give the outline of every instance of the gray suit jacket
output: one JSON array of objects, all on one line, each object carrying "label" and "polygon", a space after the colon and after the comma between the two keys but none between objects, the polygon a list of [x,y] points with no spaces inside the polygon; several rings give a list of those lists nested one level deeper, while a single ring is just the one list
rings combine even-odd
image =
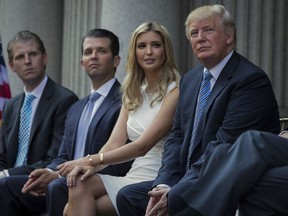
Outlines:
[{"label": "gray suit jacket", "polygon": [[25,97],[24,92],[12,98],[6,102],[3,111],[2,131],[0,141],[0,170],[8,169],[10,175],[29,174],[34,169],[44,167],[52,161],[57,155],[62,139],[66,115],[67,111],[72,104],[78,100],[77,96],[71,91],[57,84],[48,77],[48,80],[41,97],[32,123],[29,141],[29,147],[27,161],[27,165],[14,168],[14,166],[18,152],[18,141],[19,121],[20,111]]}]

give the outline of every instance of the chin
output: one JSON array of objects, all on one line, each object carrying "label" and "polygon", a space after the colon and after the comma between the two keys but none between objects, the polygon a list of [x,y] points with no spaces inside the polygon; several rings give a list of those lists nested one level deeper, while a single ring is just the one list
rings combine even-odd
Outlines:
[{"label": "chin", "polygon": [[208,56],[202,56],[198,57],[198,59],[200,62],[204,62],[209,61],[210,57]]}]

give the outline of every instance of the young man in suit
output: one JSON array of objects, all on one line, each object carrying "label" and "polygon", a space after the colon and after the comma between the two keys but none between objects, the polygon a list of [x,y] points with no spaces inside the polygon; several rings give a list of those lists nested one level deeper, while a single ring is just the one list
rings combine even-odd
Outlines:
[{"label": "young man in suit", "polygon": [[202,64],[184,75],[181,80],[179,100],[171,133],[166,142],[162,165],[158,173],[158,177],[152,182],[144,182],[124,187],[117,195],[117,205],[121,215],[146,215],[176,215],[185,206],[180,196],[184,191],[191,187],[197,182],[202,165],[211,152],[217,152],[220,157],[242,133],[249,129],[254,129],[279,133],[280,129],[278,107],[269,79],[263,71],[235,51],[236,45],[236,29],[230,15],[222,5],[211,5],[197,8],[188,15],[186,22],[186,34],[191,44],[194,54]]},{"label": "young man in suit", "polygon": [[[63,210],[68,198],[68,189],[66,183],[66,178],[60,177],[57,171],[57,166],[64,162],[82,157],[89,154],[97,153],[107,141],[113,129],[119,114],[121,106],[120,83],[116,80],[115,75],[116,69],[120,62],[118,37],[108,30],[102,29],[93,29],[86,34],[82,40],[82,56],[81,63],[84,70],[90,78],[92,85],[90,95],[78,101],[69,109],[66,120],[63,139],[58,156],[52,163],[48,165],[46,169],[37,169],[28,176],[16,177],[5,184],[6,190],[0,186],[0,199],[0,208],[6,206],[3,215],[19,215],[19,212],[24,211],[30,215],[45,211],[47,205],[48,215],[54,216],[63,215]],[[108,167],[101,172],[116,175],[125,175],[130,167],[130,162]],[[89,105],[92,105],[92,113],[88,115],[89,119],[85,119],[85,114]],[[89,100],[94,94],[98,94],[98,99],[92,102]],[[5,201],[4,197],[14,197],[12,199]],[[82,129],[87,126],[86,130]],[[17,200],[13,199],[18,196]]]},{"label": "young man in suit", "polygon": [[[46,74],[45,70],[48,60],[47,54],[42,40],[36,34],[29,31],[20,31],[9,42],[7,48],[9,64],[12,71],[16,73],[23,82],[24,86],[24,92],[12,98],[5,103],[3,114],[2,131],[0,139],[0,171],[1,177],[28,174],[36,168],[46,167],[57,155],[62,139],[66,115],[67,111],[72,104],[78,100],[77,96],[71,91],[53,82]],[[29,112],[23,106],[30,94],[33,98]],[[31,111],[29,120],[25,122],[24,117]]]}]

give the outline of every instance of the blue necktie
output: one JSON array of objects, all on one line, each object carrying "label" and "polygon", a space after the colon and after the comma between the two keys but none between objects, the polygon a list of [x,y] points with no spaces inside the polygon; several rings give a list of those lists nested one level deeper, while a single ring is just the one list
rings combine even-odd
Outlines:
[{"label": "blue necktie", "polygon": [[74,159],[77,159],[83,157],[86,143],[86,140],[87,134],[92,116],[91,117],[93,110],[95,101],[102,95],[98,94],[100,93],[94,92],[90,94],[89,99],[89,100],[83,110],[79,122],[78,126],[77,133],[75,148],[74,155]]},{"label": "blue necktie", "polygon": [[204,75],[202,80],[198,97],[197,108],[195,114],[193,128],[190,144],[187,159],[186,169],[187,171],[190,167],[190,158],[194,149],[194,143],[196,135],[196,134],[200,120],[205,106],[209,95],[211,90],[211,88],[210,81],[213,76],[211,74],[207,69],[204,73]]},{"label": "blue necktie", "polygon": [[32,108],[31,104],[35,97],[35,96],[31,94],[27,94],[20,112],[20,123],[18,141],[19,142],[18,149],[18,153],[15,164],[14,166],[17,167],[26,164],[27,156],[29,145],[30,129],[31,129],[30,125],[31,120]]}]

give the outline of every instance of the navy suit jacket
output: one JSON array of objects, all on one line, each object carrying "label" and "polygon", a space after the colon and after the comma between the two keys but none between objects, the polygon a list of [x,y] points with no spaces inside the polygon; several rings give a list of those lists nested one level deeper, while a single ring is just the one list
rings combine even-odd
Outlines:
[{"label": "navy suit jacket", "polygon": [[8,169],[10,175],[17,175],[30,174],[30,172],[36,168],[40,168],[45,167],[57,156],[62,139],[66,115],[70,106],[78,100],[77,96],[71,91],[57,84],[49,78],[41,96],[32,124],[29,141],[29,147],[27,159],[27,165],[13,168],[14,166],[18,152],[18,137],[19,127],[20,111],[26,94],[22,93],[12,98],[6,102],[3,111],[2,131],[0,141],[0,170]]},{"label": "navy suit jacket", "polygon": [[280,130],[278,107],[270,81],[265,72],[242,56],[235,51],[221,72],[209,96],[198,127],[195,143],[190,161],[193,166],[191,170],[185,174],[185,170],[187,162],[187,156],[190,143],[198,94],[203,72],[203,66],[198,67],[185,74],[181,80],[180,87],[180,94],[173,125],[172,131],[166,142],[162,166],[159,171],[158,176],[154,182],[153,187],[159,184],[166,184],[172,186],[181,180],[197,179],[203,162],[210,152],[219,147],[224,146],[231,146],[240,134],[250,129],[268,131],[277,134]]},{"label": "navy suit jacket", "polygon": [[[116,81],[109,92],[107,96],[102,103],[95,114],[91,122],[87,135],[85,147],[85,155],[90,154],[98,153],[101,148],[108,140],[120,113],[121,105],[121,96],[119,91],[120,85],[118,81]],[[69,109],[66,120],[63,140],[60,149],[59,153],[56,159],[49,165],[46,167],[55,170],[57,166],[67,161],[73,160],[75,147],[78,124],[80,118],[85,105],[90,97],[85,97],[77,102]],[[110,166],[101,171],[101,173],[106,173],[114,175],[125,175],[131,166],[131,161],[126,163]]]}]

